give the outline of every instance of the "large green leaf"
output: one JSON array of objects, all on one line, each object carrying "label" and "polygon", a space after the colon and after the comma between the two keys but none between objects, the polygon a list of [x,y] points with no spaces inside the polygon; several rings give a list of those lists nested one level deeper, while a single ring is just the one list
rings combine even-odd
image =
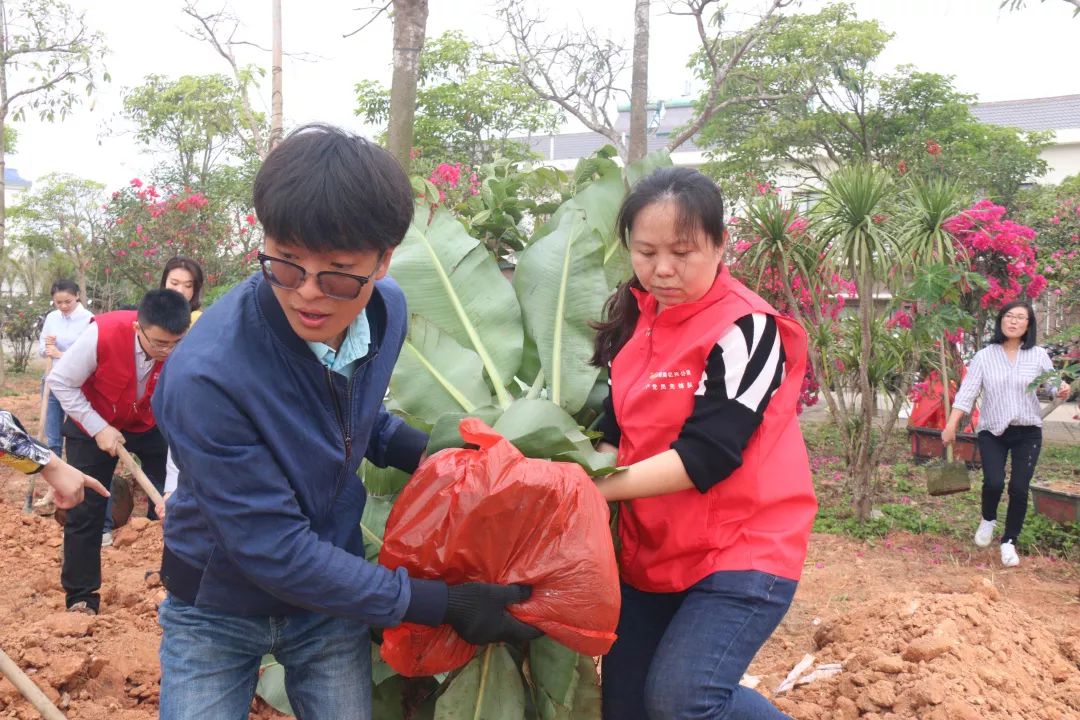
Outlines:
[{"label": "large green leaf", "polygon": [[283,666],[279,664],[272,655],[265,655],[260,664],[260,674],[256,690],[256,694],[263,699],[277,711],[290,716],[294,715],[285,688],[285,671]]},{"label": "large green leaf", "polygon": [[534,235],[530,242],[536,242],[557,229],[562,223],[566,215],[584,211],[590,229],[596,231],[607,245],[613,241],[615,223],[619,208],[625,195],[625,187],[621,167],[605,158],[590,158],[580,162],[587,164],[596,161],[589,174],[595,173],[596,177],[587,182],[575,195],[560,206],[551,217]]},{"label": "large green leaf", "polygon": [[403,680],[401,676],[396,675],[374,684],[372,695],[372,717],[381,720],[404,720],[403,697]]},{"label": "large green leaf", "polygon": [[614,454],[598,453],[593,447],[590,437],[583,432],[573,417],[550,401],[537,399],[518,399],[498,419],[492,427],[510,441],[526,456],[580,464],[591,476],[608,475],[616,470]]},{"label": "large green leaf", "polygon": [[362,463],[359,472],[366,489],[370,495],[395,495],[402,490],[411,477],[409,473],[389,466],[385,468],[379,468],[365,459]]},{"label": "large green leaf", "polygon": [[465,443],[458,430],[460,422],[464,417],[478,417],[490,426],[494,424],[503,411],[499,408],[490,407],[480,408],[471,413],[447,413],[440,417],[434,425],[430,434],[427,449],[428,456],[444,449],[464,447]]},{"label": "large green leaf", "polygon": [[477,353],[463,347],[450,336],[422,317],[414,314],[410,319],[409,332],[397,361],[391,380],[391,390],[395,399],[407,413],[425,419],[433,419],[446,412],[471,411],[477,407],[492,404],[491,393],[483,378],[483,362]]},{"label": "large green leaf", "polygon": [[394,252],[390,273],[404,290],[412,313],[418,314],[452,337],[459,345],[477,352],[503,406],[509,404],[511,398],[505,387],[514,377],[520,365],[524,335],[520,308],[512,288],[502,275],[494,258],[481,243],[469,236],[462,225],[444,208],[430,214],[426,205],[420,205],[404,241]]},{"label": "large green leaf", "polygon": [[598,679],[592,659],[578,654],[546,637],[529,643],[529,670],[534,689],[535,702],[542,720],[597,720],[600,716],[600,695]]},{"label": "large green leaf", "polygon": [[638,182],[651,174],[656,170],[663,167],[669,167],[673,165],[669,152],[665,149],[659,149],[628,165],[624,171],[625,180],[628,187],[633,188]]},{"label": "large green leaf", "polygon": [[604,271],[604,246],[600,235],[588,228],[584,212],[566,214],[557,229],[529,246],[518,262],[513,283],[524,314],[526,331],[537,345],[550,399],[571,413],[577,412],[585,402],[599,371],[588,363],[593,351],[594,332],[588,323],[599,318],[608,289]]},{"label": "large green leaf", "polygon": [[386,523],[394,501],[394,496],[385,496],[369,495],[366,499],[364,511],[361,520],[361,527],[365,548],[365,557],[370,562],[377,562],[379,551],[381,550]]},{"label": "large green leaf", "polygon": [[520,675],[513,659],[504,644],[487,645],[450,683],[446,691],[437,701],[435,716],[436,720],[519,720],[525,717],[525,697]]}]

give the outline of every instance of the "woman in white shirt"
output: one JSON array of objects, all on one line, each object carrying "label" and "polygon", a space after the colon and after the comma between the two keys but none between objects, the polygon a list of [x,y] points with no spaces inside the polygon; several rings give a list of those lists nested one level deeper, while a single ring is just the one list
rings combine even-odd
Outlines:
[{"label": "woman in white shirt", "polygon": [[[1010,567],[1020,564],[1014,543],[1021,532],[1027,509],[1029,487],[1041,448],[1042,432],[1041,406],[1034,391],[1027,389],[1036,377],[1053,368],[1045,349],[1036,346],[1036,320],[1032,305],[1023,301],[1015,301],[1004,305],[997,315],[994,333],[988,345],[976,354],[955,398],[952,411],[941,436],[945,444],[954,442],[960,417],[971,412],[977,396],[982,393],[978,437],[983,473],[981,520],[973,540],[981,548],[991,544],[996,527],[997,508],[1005,486],[1005,465],[1011,452],[1011,473],[1008,488],[1008,506],[1000,550],[1002,565]],[[1068,385],[1063,383],[1058,393],[1068,395]]]},{"label": "woman in white shirt", "polygon": [[[54,364],[74,342],[91,321],[93,314],[83,306],[79,300],[80,287],[74,282],[66,278],[53,283],[50,292],[55,309],[46,316],[39,341],[39,353],[41,357],[51,358]],[[49,392],[46,430],[47,446],[59,457],[63,457],[63,443],[61,428],[64,417],[63,410],[55,395]]]}]

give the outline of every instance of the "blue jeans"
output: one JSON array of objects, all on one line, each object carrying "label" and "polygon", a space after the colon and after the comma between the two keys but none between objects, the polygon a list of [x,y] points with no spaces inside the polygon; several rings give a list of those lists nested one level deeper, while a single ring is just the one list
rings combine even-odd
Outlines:
[{"label": "blue jeans", "polygon": [[602,675],[603,717],[607,720],[687,720],[699,718],[714,720],[768,720],[788,718],[758,693],[738,684],[756,653],[776,628],[792,602],[797,582],[756,571],[715,572],[682,593],[647,593],[622,584],[622,608],[617,631],[618,639],[603,660]]},{"label": "blue jeans", "polygon": [[50,392],[48,396],[46,425],[45,429],[46,435],[46,442],[48,446],[58,457],[63,458],[63,445],[62,426],[64,418],[64,411],[58,400],[54,394]]},{"label": "blue jeans", "polygon": [[194,607],[169,594],[159,609],[159,623],[163,631],[160,649],[161,675],[160,720],[247,720],[257,684],[260,660],[270,652],[284,666],[286,690],[294,712],[299,720],[371,720],[371,652],[369,627],[361,622],[309,612],[279,617],[253,617],[232,615]]}]

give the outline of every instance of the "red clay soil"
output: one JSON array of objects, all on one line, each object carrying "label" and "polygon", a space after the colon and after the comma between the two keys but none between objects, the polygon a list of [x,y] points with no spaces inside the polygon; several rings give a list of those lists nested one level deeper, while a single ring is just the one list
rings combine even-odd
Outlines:
[{"label": "red clay soil", "polygon": [[[923,536],[896,535],[870,544],[836,536],[815,535],[794,606],[749,670],[760,679],[759,689],[797,720],[947,720],[1061,720],[1080,717],[1080,566],[1044,557],[1023,557],[1020,567],[1002,570],[994,550]],[[162,541],[160,525],[139,517],[115,533],[114,546],[103,550],[102,614],[96,617],[66,613],[59,581],[62,530],[51,520],[21,513],[26,478],[3,469],[0,475],[0,645],[72,719],[148,720],[156,717],[159,687],[157,605],[164,595],[157,576]],[[841,663],[841,673],[776,695],[775,688],[808,652],[819,663]],[[8,681],[0,681],[0,717],[33,718],[38,716]],[[3,408],[15,411],[29,427],[36,427],[36,398],[31,394],[4,398]],[[252,718],[280,717],[257,701]]]}]

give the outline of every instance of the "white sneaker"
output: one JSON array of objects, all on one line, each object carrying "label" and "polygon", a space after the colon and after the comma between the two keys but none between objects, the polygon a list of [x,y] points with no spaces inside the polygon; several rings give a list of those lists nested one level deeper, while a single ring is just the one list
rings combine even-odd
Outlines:
[{"label": "white sneaker", "polygon": [[101,547],[110,547],[113,543],[113,536],[111,532],[104,532],[102,536],[101,543]]},{"label": "white sneaker", "polygon": [[982,518],[974,537],[974,543],[980,547],[988,547],[992,540],[996,526],[996,520],[989,521]]},{"label": "white sneaker", "polygon": [[1001,562],[1004,567],[1014,567],[1019,565],[1019,558],[1015,547],[1011,541],[1001,544]]}]

